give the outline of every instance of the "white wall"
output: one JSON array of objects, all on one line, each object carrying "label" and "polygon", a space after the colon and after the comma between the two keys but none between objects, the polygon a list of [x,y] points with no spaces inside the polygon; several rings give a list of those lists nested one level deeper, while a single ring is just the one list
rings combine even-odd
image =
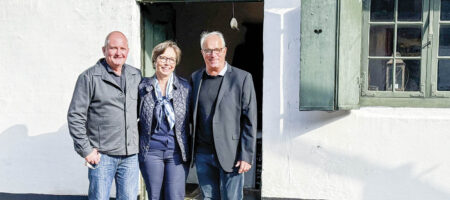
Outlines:
[{"label": "white wall", "polygon": [[450,109],[368,107],[350,111],[324,112],[299,112],[300,22],[300,0],[265,0],[264,29],[264,56],[263,127],[263,156],[262,197],[301,198],[306,199],[361,200],[419,200],[428,199],[439,200],[450,199],[450,156],[450,134],[448,130],[450,123]]},{"label": "white wall", "polygon": [[0,1],[0,110],[0,192],[15,193],[29,193],[79,195],[86,194],[88,185],[87,168],[83,166],[83,159],[77,155],[73,149],[72,141],[68,133],[66,114],[78,74],[94,64],[102,56],[101,47],[107,34],[115,29],[121,31],[129,38],[130,53],[128,63],[140,68],[140,12],[135,0],[66,0],[62,1],[48,0],[19,0],[17,1]]},{"label": "white wall", "polygon": [[[300,28],[300,0],[265,0],[264,37],[264,56],[263,156],[262,197],[274,197],[316,199],[372,199],[376,200],[383,199],[432,199],[450,199],[450,145],[450,135],[446,130],[450,122],[450,109],[392,108],[366,108],[350,111],[326,112],[298,112]],[[0,106],[0,192],[84,195],[87,191],[87,169],[82,165],[84,160],[75,153],[67,130],[66,113],[77,75],[102,57],[101,48],[106,34],[113,30],[121,30],[128,36],[131,50],[127,63],[140,67],[140,13],[134,0],[67,0],[63,1],[45,0],[22,0],[17,1],[0,1]]]}]

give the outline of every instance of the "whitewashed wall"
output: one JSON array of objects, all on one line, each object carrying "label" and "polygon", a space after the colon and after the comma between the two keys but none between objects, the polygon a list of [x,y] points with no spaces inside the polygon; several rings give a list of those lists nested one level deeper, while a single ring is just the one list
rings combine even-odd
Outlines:
[{"label": "whitewashed wall", "polygon": [[135,0],[66,0],[62,1],[48,0],[24,0],[8,1],[0,1],[0,131],[0,192],[15,193],[28,193],[78,195],[86,194],[88,185],[87,168],[83,166],[83,159],[77,155],[73,149],[72,141],[68,133],[66,114],[77,76],[103,56],[101,50],[105,37],[110,31],[117,30],[121,31],[129,38],[130,53],[128,63],[140,68],[140,12]]},{"label": "whitewashed wall", "polygon": [[420,200],[426,199],[441,200],[450,199],[450,132],[450,109],[398,108],[375,107],[349,111],[325,112],[299,112],[300,18],[300,0],[265,0],[264,31],[263,152],[262,197],[346,200]]},{"label": "whitewashed wall", "polygon": [[[358,199],[371,200],[403,199],[414,200],[431,199],[435,200],[450,199],[450,134],[448,130],[450,123],[450,109],[392,108],[366,108],[350,111],[326,112],[298,112],[300,28],[300,0],[265,0],[264,37],[264,56],[263,156],[262,197],[271,197],[346,200]],[[67,131],[66,114],[77,75],[93,64],[102,56],[101,49],[106,34],[113,30],[121,30],[128,36],[131,50],[127,63],[140,67],[140,13],[134,0],[67,0],[63,1],[45,0],[21,0],[17,1],[0,1],[0,192],[84,195],[87,191],[87,169],[82,165],[83,161],[73,150],[72,143]]]}]

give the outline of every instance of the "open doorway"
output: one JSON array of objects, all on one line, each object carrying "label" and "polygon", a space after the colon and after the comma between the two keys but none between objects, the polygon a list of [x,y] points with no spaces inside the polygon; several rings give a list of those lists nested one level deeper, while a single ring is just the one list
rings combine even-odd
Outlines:
[{"label": "open doorway", "polygon": [[[234,1],[234,16],[237,20],[239,30],[231,29],[230,25],[230,21],[233,16],[233,3],[229,1],[225,2],[216,1],[212,2],[205,1],[201,2],[178,2],[174,3],[160,2],[145,3],[141,4],[141,9],[143,25],[143,68],[144,76],[152,76],[154,72],[151,60],[151,51],[156,44],[169,39],[176,41],[182,51],[182,56],[180,64],[176,67],[176,73],[184,78],[189,79],[191,73],[200,68],[204,68],[204,64],[200,49],[200,34],[204,31],[219,31],[223,33],[226,41],[226,45],[228,49],[226,59],[229,64],[247,71],[251,73],[253,77],[257,96],[258,108],[258,132],[257,153],[253,167],[245,176],[245,188],[259,189],[261,183],[260,179],[261,171],[261,144],[262,116],[263,50],[263,1],[254,0],[259,2],[250,2]],[[195,171],[191,170],[188,180],[188,183],[196,184]]]}]

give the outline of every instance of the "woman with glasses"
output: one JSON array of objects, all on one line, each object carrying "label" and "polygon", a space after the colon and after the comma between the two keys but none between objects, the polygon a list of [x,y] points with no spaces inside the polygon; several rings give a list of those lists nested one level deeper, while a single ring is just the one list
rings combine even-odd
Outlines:
[{"label": "woman with glasses", "polygon": [[188,173],[189,137],[189,103],[191,92],[191,88],[188,81],[176,75],[174,72],[176,65],[180,62],[181,54],[181,50],[174,41],[166,41],[155,46],[152,52],[152,59],[153,65],[156,71],[154,76],[143,79],[139,86],[139,125],[140,141],[139,164],[146,186],[149,198],[157,200],[161,198],[168,200],[183,200],[185,195],[185,181]]}]

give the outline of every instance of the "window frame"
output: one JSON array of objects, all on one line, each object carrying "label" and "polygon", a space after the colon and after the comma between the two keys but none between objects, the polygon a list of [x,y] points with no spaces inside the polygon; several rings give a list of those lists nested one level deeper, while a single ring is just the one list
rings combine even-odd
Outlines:
[{"label": "window frame", "polygon": [[[394,25],[394,36],[393,51],[395,52],[397,41],[397,27],[407,25],[419,25],[415,22],[398,22],[397,18],[398,14],[398,0],[395,0],[394,13],[394,22],[370,22],[370,6],[371,0],[363,0],[363,6],[362,33],[361,62],[361,83],[360,106],[381,106],[404,107],[450,107],[450,91],[438,91],[437,86],[439,31],[440,24],[450,25],[450,21],[440,22],[440,10],[441,0],[422,0],[422,22],[419,23],[422,25],[422,45],[420,73],[420,87],[419,91],[374,91],[368,90],[368,82],[369,58],[373,58],[369,56],[370,29],[371,25],[381,25],[390,24]],[[397,55],[393,55],[394,60]],[[446,57],[450,59],[450,55]],[[387,57],[384,59],[392,59]]]},{"label": "window frame", "polygon": [[[362,56],[361,63],[362,67],[361,71],[362,75],[362,79],[361,96],[366,97],[396,98],[425,97],[426,86],[427,62],[427,54],[429,49],[428,46],[421,49],[421,56],[413,57],[399,57],[400,59],[407,60],[415,60],[420,59],[421,66],[420,67],[420,87],[419,91],[395,91],[394,88],[390,91],[376,91],[368,90],[369,62],[370,59],[395,59],[399,58],[395,55],[391,56],[369,56],[370,28],[373,26],[392,25],[394,29],[393,40],[393,52],[397,47],[397,33],[399,27],[412,26],[421,26],[422,47],[424,46],[423,43],[427,43],[428,33],[426,30],[427,26],[426,22],[428,19],[428,15],[424,11],[428,10],[428,0],[423,0],[422,11],[422,22],[413,22],[399,21],[397,20],[398,12],[398,0],[395,0],[394,13],[394,22],[370,22],[370,0],[366,0],[364,5],[365,7],[365,11],[363,15],[363,39]],[[392,75],[391,73],[391,78],[396,79]]]},{"label": "window frame", "polygon": [[441,5],[441,0],[435,0],[434,2],[433,9],[430,9],[433,14],[433,18],[430,20],[434,23],[429,22],[432,26],[431,31],[432,29],[432,33],[436,33],[433,40],[432,44],[432,52],[434,52],[432,56],[432,60],[431,83],[431,96],[433,97],[437,97],[446,98],[450,97],[450,91],[441,91],[437,90],[438,69],[439,67],[438,65],[439,59],[446,59],[450,60],[450,56],[439,56],[439,49],[440,29],[441,25],[445,25],[450,26],[450,20],[445,21],[441,21],[440,17]]}]

